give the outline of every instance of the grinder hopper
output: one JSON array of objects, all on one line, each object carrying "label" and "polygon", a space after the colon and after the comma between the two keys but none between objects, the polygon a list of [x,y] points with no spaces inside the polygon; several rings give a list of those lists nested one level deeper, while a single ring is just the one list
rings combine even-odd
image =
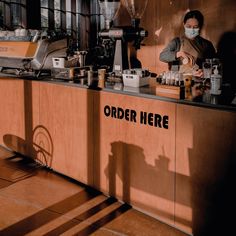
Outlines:
[{"label": "grinder hopper", "polygon": [[101,11],[104,16],[106,24],[106,28],[98,34],[99,36],[105,40],[110,39],[111,42],[115,42],[114,58],[113,63],[113,71],[116,75],[120,76],[124,69],[133,68],[129,60],[128,53],[128,43],[133,42],[134,49],[136,50],[140,48],[141,42],[143,38],[147,36],[147,31],[139,27],[140,18],[141,18],[146,8],[148,0],[122,0],[124,5],[127,9],[129,13],[132,20],[132,26],[116,27],[111,27],[111,22],[115,17],[119,9],[121,4],[120,0],[99,0],[100,7]]},{"label": "grinder hopper", "polygon": [[105,19],[105,28],[108,30],[111,26],[113,20],[117,14],[120,7],[120,0],[99,0],[99,3],[101,12]]}]

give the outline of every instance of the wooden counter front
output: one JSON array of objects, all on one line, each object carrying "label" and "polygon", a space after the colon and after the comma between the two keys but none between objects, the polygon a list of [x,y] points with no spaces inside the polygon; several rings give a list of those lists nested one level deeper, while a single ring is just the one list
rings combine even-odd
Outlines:
[{"label": "wooden counter front", "polygon": [[212,232],[212,226],[216,231],[231,228],[230,213],[234,213],[236,197],[232,190],[235,186],[236,148],[236,112],[219,109],[186,105],[168,100],[164,101],[152,96],[140,97],[128,94],[103,90],[99,91],[91,90],[74,85],[59,83],[1,78],[0,83],[1,112],[0,121],[0,144],[32,158],[56,171],[96,188],[107,194],[129,203],[134,207],[144,212],[193,235],[207,235],[208,230]]},{"label": "wooden counter front", "polygon": [[233,213],[236,207],[234,190],[236,182],[235,174],[236,160],[236,113],[189,106],[177,104],[176,127],[176,182],[175,205],[175,226],[195,235],[231,235],[226,232],[232,228],[234,224],[230,212]]},{"label": "wooden counter front", "polygon": [[0,98],[1,104],[0,109],[1,113],[0,118],[0,143],[5,146],[19,153],[31,156],[35,156],[33,149],[33,128],[39,124],[39,87],[37,83],[31,81],[25,80],[19,80],[12,78],[0,78]]},{"label": "wooden counter front", "polygon": [[[94,175],[94,186],[99,189],[108,194],[117,197],[123,201],[127,202],[136,207],[156,216],[173,225],[174,221],[174,207],[175,155],[175,112],[176,107],[174,103],[168,103],[160,101],[129,96],[104,92],[96,92],[94,102],[96,126],[95,132],[95,136]],[[160,126],[155,126],[154,118],[156,114],[161,121]],[[163,124],[164,116],[168,117],[168,124],[164,129]],[[146,125],[142,118],[146,117]],[[150,118],[148,123],[148,117]]]},{"label": "wooden counter front", "polygon": [[[39,140],[37,140],[39,147],[44,149],[44,145],[49,145],[49,155],[48,165],[55,170],[68,176],[87,184],[92,185],[93,183],[93,145],[92,141],[93,133],[93,102],[92,91],[85,89],[72,87],[49,83],[39,83],[40,91],[40,104],[39,108],[40,114],[38,130],[39,135]],[[42,147],[41,143],[42,130],[44,131],[43,135],[47,137],[47,141]],[[41,155],[41,159],[45,158],[45,154]]]},{"label": "wooden counter front", "polygon": [[51,83],[46,83],[38,81],[23,80],[19,79],[1,78],[0,81],[1,114],[0,119],[0,132],[1,144],[15,151],[32,157],[42,164],[68,176],[87,184],[93,185],[93,160],[93,145],[91,141],[93,134],[93,106],[92,91],[85,89],[59,85]]}]

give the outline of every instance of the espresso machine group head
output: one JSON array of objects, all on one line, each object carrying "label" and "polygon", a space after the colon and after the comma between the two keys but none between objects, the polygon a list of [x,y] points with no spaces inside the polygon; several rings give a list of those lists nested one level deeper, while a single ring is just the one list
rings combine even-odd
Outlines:
[{"label": "espresso machine group head", "polygon": [[131,17],[131,26],[124,26],[120,27],[111,25],[113,20],[117,14],[121,4],[120,0],[99,0],[100,8],[103,15],[105,19],[105,29],[99,32],[99,36],[104,40],[110,40],[115,43],[115,48],[113,54],[113,67],[112,71],[118,76],[121,76],[123,70],[128,69],[132,67],[128,57],[128,43],[131,43],[135,50],[139,49],[142,41],[148,35],[147,31],[139,27],[140,20],[145,9],[148,1],[123,0],[124,5],[128,11]]}]

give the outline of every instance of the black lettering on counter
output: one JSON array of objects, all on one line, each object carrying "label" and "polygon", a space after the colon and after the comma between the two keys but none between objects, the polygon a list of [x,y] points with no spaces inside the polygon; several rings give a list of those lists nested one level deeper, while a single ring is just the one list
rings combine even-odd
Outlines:
[{"label": "black lettering on counter", "polygon": [[[169,127],[169,116],[165,115],[163,116],[159,114],[144,112],[145,111],[141,111],[139,115],[140,115],[139,120],[140,124],[142,124],[160,128],[168,129]],[[136,123],[137,121],[137,113],[135,110],[129,109],[124,109],[120,107],[108,106],[107,104],[104,108],[104,112],[105,116],[114,118],[119,119],[123,119],[127,121]]]},{"label": "black lettering on counter", "polygon": [[168,129],[168,125],[169,117],[165,115],[164,117],[163,115],[163,128]]},{"label": "black lettering on counter", "polygon": [[104,112],[105,116],[108,116],[106,117],[110,116],[110,107],[109,106],[105,106],[104,108]]},{"label": "black lettering on counter", "polygon": [[116,118],[116,109],[117,108],[113,107],[111,109],[112,113],[111,111],[111,117]]},{"label": "black lettering on counter", "polygon": [[154,123],[155,127],[159,127],[162,128],[162,116],[158,114],[155,114],[155,118]]},{"label": "black lettering on counter", "polygon": [[125,111],[125,118],[128,122],[129,118],[129,110],[127,108]]},{"label": "black lettering on counter", "polygon": [[124,110],[122,108],[118,107],[117,109],[118,117],[116,118],[120,119],[123,119],[124,117]]},{"label": "black lettering on counter", "polygon": [[151,126],[153,126],[153,113],[149,113],[148,116],[148,124]]},{"label": "black lettering on counter", "polygon": [[140,123],[143,124],[147,124],[147,113],[142,111],[140,113]]},{"label": "black lettering on counter", "polygon": [[136,118],[137,114],[135,110],[130,110],[131,115],[130,120],[132,122],[136,122]]},{"label": "black lettering on counter", "polygon": [[119,107],[115,108],[117,107],[111,106],[111,107],[107,105],[104,108],[104,112],[105,116],[109,117],[109,116],[113,118],[120,119],[125,119],[126,121],[135,122],[137,121],[137,114],[135,110],[127,109],[125,109],[125,110]]},{"label": "black lettering on counter", "polygon": [[140,114],[140,123],[143,124],[156,127],[168,129],[168,116],[166,116],[166,115],[162,117],[160,114],[149,113],[141,111]]}]

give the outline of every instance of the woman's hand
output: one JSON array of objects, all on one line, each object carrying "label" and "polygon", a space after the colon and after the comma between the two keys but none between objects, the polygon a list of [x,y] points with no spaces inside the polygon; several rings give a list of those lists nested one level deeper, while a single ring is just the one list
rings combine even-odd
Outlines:
[{"label": "woman's hand", "polygon": [[192,56],[188,53],[183,51],[178,51],[176,54],[176,58],[182,58],[183,59],[184,58],[188,58]]},{"label": "woman's hand", "polygon": [[180,58],[180,59],[184,65],[188,64],[193,66],[195,64],[195,60],[193,56],[192,55],[188,53],[183,51],[180,51],[176,53],[176,57]]},{"label": "woman's hand", "polygon": [[179,50],[176,54],[176,58],[183,58],[187,56],[185,53],[186,52],[180,51]]},{"label": "woman's hand", "polygon": [[203,89],[201,85],[197,84],[195,84],[192,88],[192,95],[194,99],[203,95]]},{"label": "woman's hand", "polygon": [[197,69],[193,71],[193,76],[202,78],[203,76],[203,70],[201,69]]}]

